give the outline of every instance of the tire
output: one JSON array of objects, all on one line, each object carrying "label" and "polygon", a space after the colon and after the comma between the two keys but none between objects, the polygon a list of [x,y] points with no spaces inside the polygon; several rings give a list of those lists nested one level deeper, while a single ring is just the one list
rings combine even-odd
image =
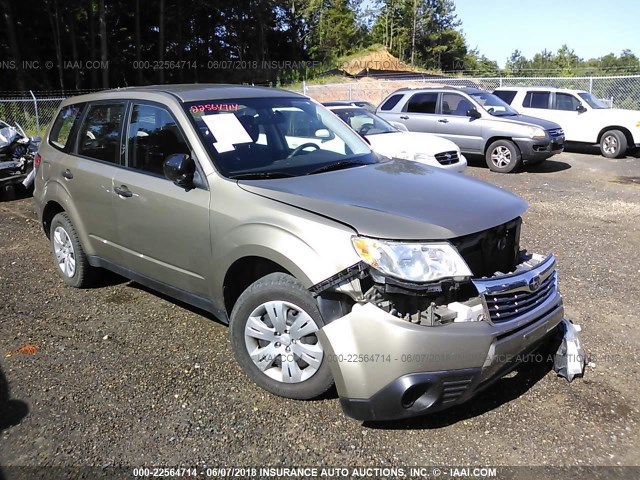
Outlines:
[{"label": "tire", "polygon": [[[326,392],[333,384],[333,379],[323,350],[314,332],[322,328],[324,323],[314,298],[294,277],[282,273],[272,273],[258,280],[246,289],[239,297],[231,313],[230,338],[235,357],[245,374],[259,386],[276,395],[288,398],[302,400],[314,398]],[[260,348],[261,357],[255,355]]]},{"label": "tire", "polygon": [[70,286],[77,288],[86,288],[90,286],[94,283],[97,276],[97,269],[90,265],[78,238],[77,234],[70,219],[66,213],[63,212],[56,215],[51,222],[50,231],[50,238],[54,263],[57,271],[65,283]]},{"label": "tire", "polygon": [[2,185],[0,192],[0,198],[3,200],[7,201],[11,201],[16,199],[16,190],[15,185],[11,184],[7,184],[3,186]]},{"label": "tire", "polygon": [[603,135],[600,142],[600,149],[603,156],[607,158],[619,158],[625,156],[627,149],[627,140],[624,134],[618,130],[608,130]]},{"label": "tire", "polygon": [[490,145],[486,152],[486,162],[491,171],[502,173],[510,173],[515,171],[521,166],[522,162],[521,153],[518,147],[510,140],[497,140]]}]

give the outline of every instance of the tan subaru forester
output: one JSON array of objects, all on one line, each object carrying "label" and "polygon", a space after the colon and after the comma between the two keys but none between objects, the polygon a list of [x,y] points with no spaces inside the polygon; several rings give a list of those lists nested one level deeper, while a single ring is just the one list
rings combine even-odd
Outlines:
[{"label": "tan subaru forester", "polygon": [[229,324],[235,357],[250,379],[274,394],[297,399],[313,398],[335,385],[346,415],[362,420],[402,418],[437,411],[465,401],[513,368],[521,354],[541,346],[563,323],[563,305],[557,286],[556,261],[552,255],[527,254],[519,245],[521,218],[527,207],[522,199],[486,183],[414,162],[381,157],[371,152],[365,141],[324,107],[304,96],[276,89],[203,84],[127,88],[65,99],[39,150],[34,196],[44,231],[50,240],[55,266],[66,285],[86,288],[104,268],[214,314],[221,321]]}]

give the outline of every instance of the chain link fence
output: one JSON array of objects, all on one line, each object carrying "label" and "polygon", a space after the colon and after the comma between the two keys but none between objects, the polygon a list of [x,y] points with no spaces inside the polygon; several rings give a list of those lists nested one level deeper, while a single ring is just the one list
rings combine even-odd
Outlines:
[{"label": "chain link fence", "polygon": [[491,91],[500,86],[547,86],[561,88],[584,90],[607,102],[612,107],[640,110],[640,75],[629,75],[630,76],[552,77],[497,77],[475,78],[443,78],[421,77],[397,79],[378,80],[367,78],[347,83],[339,83],[319,85],[311,85],[303,84],[302,93],[322,102],[336,100],[365,100],[377,105],[387,96],[400,88],[409,87],[440,86],[476,87]]},{"label": "chain link fence", "polygon": [[30,91],[28,92],[0,92],[0,119],[12,125],[19,124],[29,136],[39,135],[43,135],[49,124],[53,121],[55,113],[63,100],[69,96],[85,93],[89,93],[91,91],[75,91],[71,92],[59,91],[42,91],[38,92]]},{"label": "chain link fence", "polygon": [[[365,100],[377,105],[388,95],[400,88],[407,87],[442,86],[479,87],[490,91],[500,86],[518,85],[543,86],[587,90],[613,107],[640,110],[640,74],[627,76],[575,77],[496,77],[474,78],[430,78],[417,76],[413,78],[379,80],[368,78],[350,82],[319,85],[308,85],[303,82],[302,93],[320,101],[343,100]],[[0,119],[10,124],[19,123],[29,135],[42,135],[51,122],[61,102],[69,96],[96,91],[69,92],[59,91],[0,92]]]}]

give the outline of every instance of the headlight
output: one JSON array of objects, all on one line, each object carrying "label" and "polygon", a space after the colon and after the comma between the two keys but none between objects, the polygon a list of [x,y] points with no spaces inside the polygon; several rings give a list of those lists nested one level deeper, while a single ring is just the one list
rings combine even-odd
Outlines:
[{"label": "headlight", "polygon": [[542,128],[536,127],[529,127],[528,132],[530,138],[535,139],[542,139],[546,138],[546,132]]},{"label": "headlight", "polygon": [[447,242],[419,244],[421,243],[397,242],[360,237],[352,237],[353,246],[360,257],[368,264],[384,274],[400,279],[412,282],[426,282],[435,281],[446,278],[461,280],[472,276],[472,272],[456,250]]}]

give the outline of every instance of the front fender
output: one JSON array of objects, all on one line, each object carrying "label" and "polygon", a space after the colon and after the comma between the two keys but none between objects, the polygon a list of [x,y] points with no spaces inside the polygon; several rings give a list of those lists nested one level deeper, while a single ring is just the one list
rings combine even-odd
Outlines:
[{"label": "front fender", "polygon": [[221,241],[221,248],[213,248],[219,254],[215,262],[216,268],[213,293],[217,302],[222,302],[224,279],[227,271],[236,261],[246,257],[261,257],[276,263],[284,268],[294,276],[307,288],[329,277],[360,261],[351,243],[352,231],[298,218],[295,228],[258,221],[240,224],[229,232]]}]

